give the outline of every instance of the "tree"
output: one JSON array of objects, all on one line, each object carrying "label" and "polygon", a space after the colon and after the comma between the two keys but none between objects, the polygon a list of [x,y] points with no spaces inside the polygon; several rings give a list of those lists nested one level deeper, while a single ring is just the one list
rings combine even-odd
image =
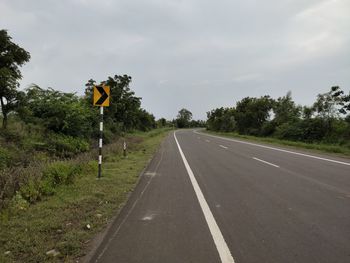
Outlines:
[{"label": "tree", "polygon": [[275,124],[278,126],[284,123],[293,122],[297,121],[300,117],[301,107],[295,105],[295,103],[292,99],[290,90],[286,95],[287,96],[280,97],[276,100],[273,106],[273,110],[275,115],[274,120]]},{"label": "tree", "polygon": [[247,97],[242,99],[241,101],[237,102],[235,114],[235,118],[238,131],[243,134],[260,135],[264,124],[268,119],[270,112],[273,107],[274,101],[268,96],[264,96],[259,98],[253,98]]},{"label": "tree", "polygon": [[344,96],[344,92],[340,88],[339,86],[333,86],[329,92],[322,94],[318,94],[317,99],[313,106],[313,110],[317,113],[318,117],[322,119],[325,123],[326,135],[329,136],[331,135],[333,130],[335,121],[339,116],[341,114],[346,114],[347,110],[349,106],[348,96]]},{"label": "tree", "polygon": [[[125,75],[116,75],[113,77],[108,77],[107,80],[101,82],[100,85],[106,85],[110,87],[111,105],[105,108],[104,115],[104,121],[106,125],[112,132],[129,131],[135,129],[143,130],[144,131],[155,128],[156,123],[153,115],[141,108],[141,98],[135,96],[135,93],[129,87],[132,80],[131,76]],[[90,107],[94,107],[92,105],[93,87],[97,85],[96,80],[90,79],[86,85],[85,96],[85,100]],[[97,106],[92,110],[97,112]]]},{"label": "tree", "polygon": [[189,127],[191,119],[192,119],[192,113],[188,110],[184,108],[179,111],[177,116],[176,123],[178,128],[185,128]]},{"label": "tree", "polygon": [[30,57],[29,53],[10,40],[13,39],[9,36],[6,30],[0,30],[0,104],[2,112],[3,118],[3,128],[6,129],[7,125],[8,115],[11,111],[15,109],[17,104],[19,100],[19,97],[17,89],[18,85],[18,80],[22,77],[21,73],[19,69],[22,65],[29,61]]},{"label": "tree", "polygon": [[236,123],[234,115],[235,115],[235,109],[233,108],[225,108],[221,107],[213,110],[209,112],[207,112],[207,127],[209,130],[220,131],[226,131],[224,132],[234,131],[236,127]]},{"label": "tree", "polygon": [[160,128],[167,126],[167,120],[164,118],[159,118],[161,119],[157,120],[157,126]]},{"label": "tree", "polygon": [[51,88],[43,89],[36,85],[33,85],[26,90],[26,115],[21,117],[26,123],[40,123],[47,129],[59,133],[75,137],[81,137],[90,138],[92,131],[92,124],[97,121],[97,113],[95,117],[91,109],[86,104],[84,100],[80,98],[73,93],[66,93],[54,90]]}]

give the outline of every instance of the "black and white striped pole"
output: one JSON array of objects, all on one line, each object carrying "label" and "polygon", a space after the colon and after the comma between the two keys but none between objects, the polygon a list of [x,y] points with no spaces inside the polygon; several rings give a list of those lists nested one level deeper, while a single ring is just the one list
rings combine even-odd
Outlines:
[{"label": "black and white striped pole", "polygon": [[93,96],[93,105],[95,106],[99,106],[100,108],[100,112],[99,133],[99,147],[98,166],[98,179],[100,179],[102,174],[102,155],[103,135],[103,117],[104,107],[108,107],[110,103],[110,87],[108,86],[104,86],[100,85],[102,86],[96,86],[94,87]]},{"label": "black and white striped pole", "polygon": [[99,148],[98,165],[98,178],[101,178],[102,168],[102,153],[103,135],[103,106],[100,106],[100,123],[99,128],[100,126],[99,135]]}]

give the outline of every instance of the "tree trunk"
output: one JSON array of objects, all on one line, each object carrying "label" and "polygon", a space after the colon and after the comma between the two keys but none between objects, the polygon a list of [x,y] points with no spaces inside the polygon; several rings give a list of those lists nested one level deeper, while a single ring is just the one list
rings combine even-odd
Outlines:
[{"label": "tree trunk", "polygon": [[3,97],[0,97],[1,108],[3,116],[2,128],[5,129],[7,128],[7,113],[5,109],[4,110],[5,106],[3,101]]}]

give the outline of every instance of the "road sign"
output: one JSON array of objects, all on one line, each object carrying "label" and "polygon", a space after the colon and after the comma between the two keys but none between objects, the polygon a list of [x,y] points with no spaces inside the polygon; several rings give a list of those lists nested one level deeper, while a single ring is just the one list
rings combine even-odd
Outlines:
[{"label": "road sign", "polygon": [[96,86],[94,87],[93,100],[93,105],[96,106],[100,106],[105,107],[109,106],[110,102],[110,87],[108,86]]}]

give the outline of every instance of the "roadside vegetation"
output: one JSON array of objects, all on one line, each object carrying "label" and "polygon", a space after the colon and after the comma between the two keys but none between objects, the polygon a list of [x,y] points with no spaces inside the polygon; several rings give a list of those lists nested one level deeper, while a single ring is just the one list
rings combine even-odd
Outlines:
[{"label": "roadside vegetation", "polygon": [[318,150],[346,155],[350,155],[350,93],[346,94],[339,86],[333,86],[330,91],[323,94],[318,95],[314,104],[310,107],[297,105],[293,100],[290,91],[285,96],[274,99],[269,96],[265,96],[258,98],[247,97],[238,102],[234,107],[225,108],[223,107],[214,109],[207,113],[207,130],[213,132],[218,132],[225,135],[266,142]]},{"label": "roadside vegetation", "polygon": [[25,89],[20,91],[18,82],[21,78],[20,67],[30,60],[30,54],[13,42],[6,30],[0,30],[0,91],[1,113],[0,120],[2,124],[0,128],[0,209],[5,208],[11,203],[13,198],[22,199],[32,204],[46,197],[55,194],[55,188],[61,185],[69,185],[77,174],[83,173],[78,159],[84,159],[88,161],[96,158],[97,154],[94,150],[97,146],[99,114],[98,107],[92,107],[93,86],[97,84],[105,84],[110,86],[111,92],[111,105],[104,110],[104,144],[109,144],[125,134],[137,130],[145,132],[159,127],[163,127],[161,122],[156,122],[154,116],[141,107],[141,98],[136,96],[130,88],[132,78],[127,75],[116,75],[100,82],[90,79],[85,85],[85,92],[83,96],[79,96],[74,93],[61,92],[52,88],[43,88],[33,84]]},{"label": "roadside vegetation", "polygon": [[190,128],[201,127],[205,127],[205,121],[199,120],[193,120],[192,117],[192,112],[184,108],[181,108],[183,109],[179,110],[177,117],[174,121],[173,119],[173,124],[178,128]]},{"label": "roadside vegetation", "polygon": [[137,132],[127,135],[125,139],[129,145],[127,158],[123,157],[122,139],[117,140],[105,147],[105,161],[103,165],[103,176],[100,180],[96,180],[97,172],[97,162],[84,154],[71,162],[57,162],[47,170],[47,176],[64,180],[71,180],[69,183],[65,181],[55,187],[55,194],[44,197],[40,202],[32,204],[20,195],[11,200],[12,205],[1,212],[0,231],[0,262],[75,262],[80,257],[84,255],[85,249],[95,234],[99,233],[110,221],[117,211],[121,209],[138,180],[139,175],[153,155],[168,132],[170,128],[157,129],[147,132]]},{"label": "roadside vegetation", "polygon": [[[86,242],[106,224],[112,215],[121,207],[136,184],[139,173],[146,164],[171,126],[165,119],[155,120],[154,116],[141,107],[141,100],[130,88],[132,78],[127,75],[115,75],[99,82],[91,79],[83,86],[84,95],[60,91],[49,87],[45,88],[33,84],[24,89],[19,89],[19,81],[22,77],[20,67],[30,60],[30,53],[14,43],[6,30],[0,30],[0,190],[0,262],[24,262],[71,261],[81,254]],[[103,178],[97,182],[97,151],[99,131],[99,116],[98,107],[92,107],[93,85],[104,84],[110,86],[111,94],[111,105],[104,110],[104,163]],[[128,158],[123,158],[121,148],[125,139],[128,146]]]}]

